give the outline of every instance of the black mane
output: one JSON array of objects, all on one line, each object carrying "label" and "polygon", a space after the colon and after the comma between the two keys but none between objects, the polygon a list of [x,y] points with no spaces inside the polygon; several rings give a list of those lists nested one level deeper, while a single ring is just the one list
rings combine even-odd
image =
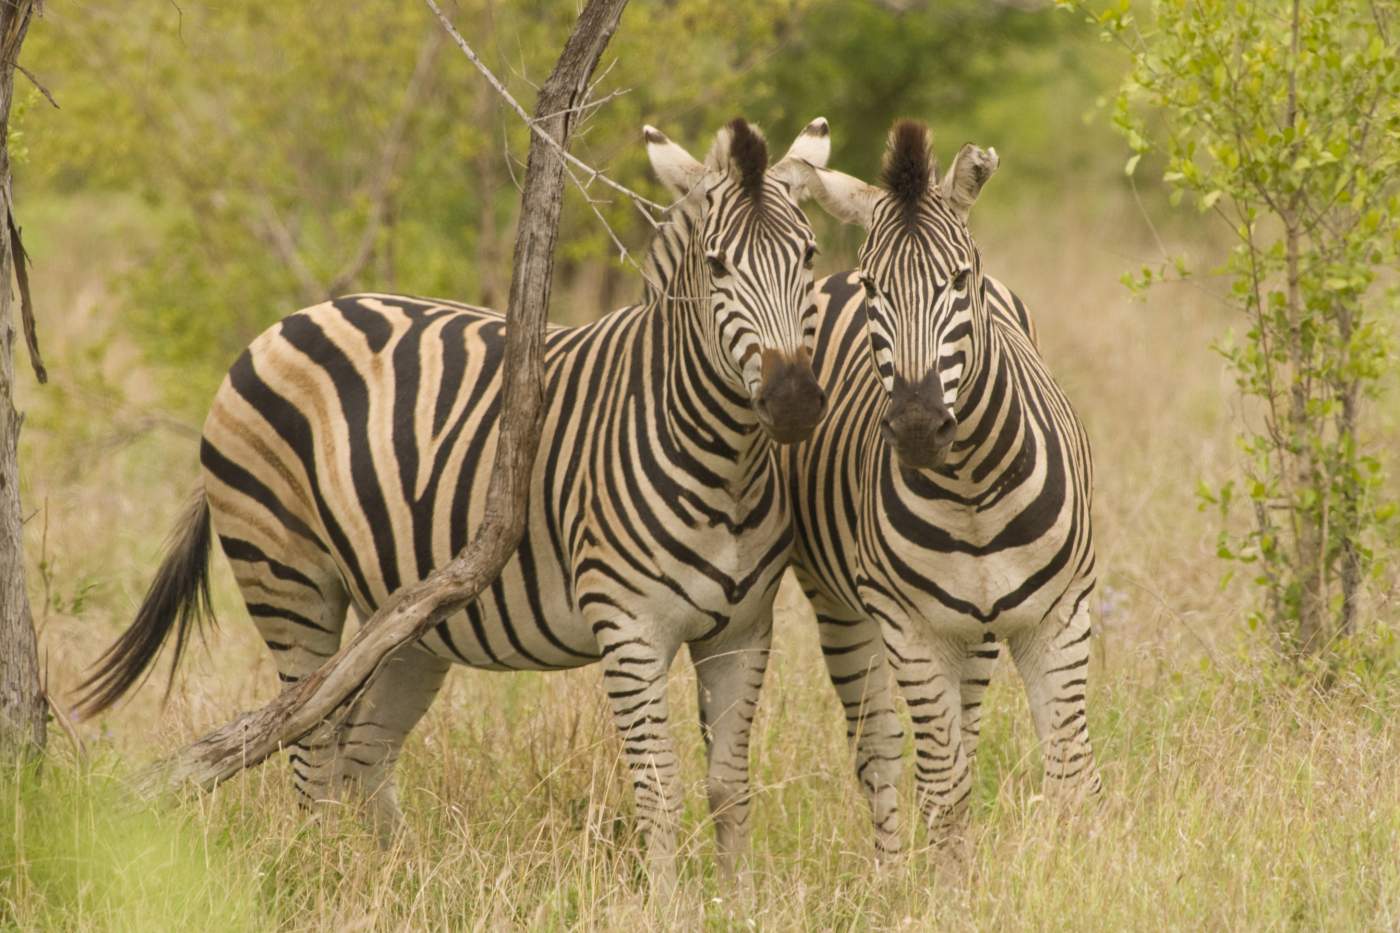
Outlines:
[{"label": "black mane", "polygon": [[930,150],[928,129],[922,122],[905,119],[897,122],[891,130],[881,173],[881,182],[901,207],[907,220],[914,217],[933,180],[934,164]]},{"label": "black mane", "polygon": [[761,203],[764,186],[764,178],[768,165],[768,152],[765,139],[742,118],[735,118],[728,125],[731,135],[729,156],[741,190],[756,203]]}]

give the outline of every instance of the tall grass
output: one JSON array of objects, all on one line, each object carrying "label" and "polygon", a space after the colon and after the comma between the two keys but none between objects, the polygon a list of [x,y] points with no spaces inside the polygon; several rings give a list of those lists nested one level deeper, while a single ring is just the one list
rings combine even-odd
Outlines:
[{"label": "tall grass", "polygon": [[[705,813],[694,679],[687,661],[676,664],[672,699],[688,785],[681,897],[669,915],[647,905],[627,785],[596,671],[510,675],[458,670],[409,744],[399,772],[413,838],[382,851],[353,813],[304,814],[295,804],[284,763],[271,763],[210,793],[134,810],[112,783],[55,763],[39,783],[5,784],[10,823],[0,811],[0,926],[145,929],[205,911],[204,925],[295,930],[645,927],[983,929],[1396,929],[1400,918],[1400,652],[1386,634],[1394,584],[1379,582],[1368,612],[1368,645],[1324,693],[1277,673],[1243,623],[1247,594],[1237,581],[1221,587],[1213,517],[1196,511],[1194,487],[1233,466],[1231,389],[1208,345],[1231,324],[1208,279],[1132,302],[1115,282],[1121,269],[1156,252],[1130,199],[1098,191],[1067,193],[1062,204],[990,211],[973,221],[989,267],[1024,295],[1040,323],[1044,353],[1088,425],[1098,468],[1096,514],[1101,573],[1090,719],[1107,789],[1097,806],[1066,812],[1041,797],[1037,750],[1014,670],[1002,670],[989,694],[966,859],[918,850],[899,866],[874,866],[866,805],[854,782],[839,706],[825,678],[808,607],[790,587],[780,599],[775,650],[753,740],[755,788],[751,899],[717,882]],[[23,444],[31,576],[52,685],[60,695],[124,625],[155,567],[160,541],[196,476],[196,427],[163,418],[156,391],[120,335],[103,335],[103,278],[121,258],[84,245],[85,230],[60,209],[38,216],[40,305],[47,313],[46,352],[64,390],[24,400],[33,413]],[[265,698],[277,688],[271,665],[240,608],[225,566],[217,559],[216,601],[225,625],[177,678],[171,702],[162,710],[154,686],[82,731],[100,759],[136,767]]]}]

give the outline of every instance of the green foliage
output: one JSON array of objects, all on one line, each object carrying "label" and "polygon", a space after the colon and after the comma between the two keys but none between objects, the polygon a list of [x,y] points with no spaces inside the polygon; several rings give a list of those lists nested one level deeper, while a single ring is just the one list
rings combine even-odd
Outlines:
[{"label": "green foliage", "polygon": [[1375,543],[1394,530],[1395,504],[1383,498],[1381,463],[1367,437],[1363,405],[1377,396],[1392,346],[1388,331],[1399,305],[1393,277],[1385,274],[1400,256],[1400,28],[1394,4],[1353,0],[1299,0],[1291,5],[1224,0],[1158,0],[1151,25],[1144,28],[1127,0],[1093,15],[1106,35],[1130,48],[1134,66],[1114,104],[1114,121],[1135,152],[1125,168],[1131,176],[1145,153],[1161,154],[1173,203],[1187,200],[1224,223],[1238,239],[1225,266],[1234,303],[1246,318],[1247,331],[1218,345],[1247,404],[1239,441],[1242,460],[1240,479],[1202,492],[1203,507],[1248,507],[1253,522],[1243,534],[1227,523],[1217,546],[1220,558],[1249,564],[1264,599],[1254,621],[1265,621],[1292,654],[1315,654],[1351,630],[1362,583],[1376,565]]},{"label": "green foliage", "polygon": [[[149,206],[154,226],[129,244],[136,257],[117,290],[125,326],[164,376],[171,406],[196,417],[234,357],[256,334],[287,312],[336,293],[373,289],[444,295],[502,307],[526,131],[446,37],[421,0],[350,0],[335,7],[253,0],[237,3],[98,0],[78,8],[54,7],[25,44],[25,63],[52,89],[63,108],[55,112],[30,87],[20,87],[18,129],[29,152],[19,183],[22,196],[137,192]],[[739,112],[766,125],[775,150],[815,115],[832,119],[839,164],[866,174],[873,172],[889,121],[902,114],[930,119],[950,152],[973,135],[1014,159],[1018,147],[1055,157],[1024,160],[1018,176],[1045,184],[1071,170],[1090,144],[1055,127],[1088,109],[1104,74],[1088,31],[1061,17],[970,0],[892,5],[796,0],[717,5],[698,0],[631,6],[611,47],[597,97],[611,97],[588,118],[573,146],[582,159],[629,186],[663,199],[648,174],[639,129],[653,122],[701,156],[717,126]],[[505,5],[463,0],[445,8],[464,36],[527,109],[567,34],[574,7],[540,1]],[[639,296],[641,286],[582,197],[569,190],[560,242],[554,317],[576,322]],[[631,204],[593,185],[604,218],[634,251],[650,231]]]},{"label": "green foliage", "polygon": [[253,930],[262,927],[253,899],[254,879],[239,877],[219,846],[178,813],[157,813],[140,805],[110,776],[53,760],[40,772],[0,774],[0,928],[87,929],[184,931],[190,929]]}]

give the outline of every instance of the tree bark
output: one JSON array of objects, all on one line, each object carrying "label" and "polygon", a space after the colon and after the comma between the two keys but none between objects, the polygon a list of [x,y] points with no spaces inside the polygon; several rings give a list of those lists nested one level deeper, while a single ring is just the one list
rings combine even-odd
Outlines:
[{"label": "tree bark", "polygon": [[5,0],[0,5],[0,222],[7,226],[0,238],[0,764],[28,752],[42,751],[46,737],[46,706],[39,669],[36,638],[25,582],[18,467],[18,442],[22,418],[13,406],[15,375],[13,352],[16,332],[13,319],[11,282],[16,263],[25,261],[11,246],[19,241],[12,220],[11,168],[8,146],[8,124],[13,96],[17,60],[35,5],[34,0]]},{"label": "tree bark", "polygon": [[[501,429],[483,519],[473,540],[454,559],[422,581],[402,589],[366,622],[354,638],[320,669],[291,687],[262,709],[244,715],[153,767],[139,782],[146,793],[191,782],[206,789],[261,761],[308,732],[354,699],[389,654],[463,607],[493,582],[518,545],[524,531],[525,502],[543,419],[543,340],[564,182],[562,158],[539,134],[531,134],[508,306]],[[556,66],[540,91],[535,113],[537,124],[563,147],[567,142],[590,78],[615,29],[627,0],[591,0],[578,19]]]}]

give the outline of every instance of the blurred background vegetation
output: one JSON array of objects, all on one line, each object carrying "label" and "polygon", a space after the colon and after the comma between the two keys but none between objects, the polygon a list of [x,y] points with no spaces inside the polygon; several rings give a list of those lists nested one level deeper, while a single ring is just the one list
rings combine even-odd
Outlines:
[{"label": "blurred background vegetation", "polygon": [[[889,123],[904,115],[930,121],[944,165],[964,140],[997,147],[1003,162],[970,219],[989,269],[1025,298],[1039,325],[1043,354],[1084,420],[1096,454],[1095,530],[1101,562],[1089,717],[1107,788],[1100,808],[1073,817],[1046,806],[1038,791],[1039,760],[1021,688],[1008,668],[989,692],[973,807],[974,856],[958,879],[915,857],[898,871],[870,864],[870,828],[805,600],[785,588],[755,739],[755,860],[762,882],[751,922],[766,929],[1174,929],[1188,918],[1226,929],[1397,928],[1400,915],[1400,651],[1394,630],[1400,587],[1393,561],[1376,573],[1359,627],[1375,648],[1342,657],[1327,695],[1269,665],[1267,643],[1246,627],[1255,605],[1246,580],[1222,581],[1217,514],[1200,512],[1196,490],[1239,474],[1242,407],[1214,344],[1247,326],[1218,270],[1233,236],[1192,209],[1171,210],[1158,152],[1124,173],[1131,151],[1112,126],[1112,102],[1130,59],[1083,18],[1028,0],[799,0],[730,4],[634,0],[605,59],[604,104],[574,145],[583,160],[659,200],[639,138],[650,122],[701,155],[721,123],[738,113],[762,124],[778,150],[815,115],[832,120],[834,167],[873,177]],[[250,338],[284,314],[336,292],[382,289],[503,305],[526,132],[441,34],[421,0],[50,0],[25,45],[22,63],[58,100],[57,111],[21,76],[17,80],[15,215],[23,226],[50,384],[40,388],[17,366],[28,579],[51,692],[63,702],[82,671],[128,624],[158,562],[162,540],[198,476],[199,427],[219,379]],[[596,670],[506,676],[459,669],[405,750],[400,782],[419,845],[382,853],[356,820],[313,822],[295,805],[284,762],[271,763],[208,794],[133,813],[105,776],[151,760],[273,696],[278,682],[221,558],[215,558],[214,596],[223,627],[187,659],[164,705],[165,662],[127,704],[52,741],[54,774],[85,742],[97,776],[0,787],[0,929],[183,929],[189,915],[232,929],[644,928],[647,924],[625,812],[630,793]],[[568,31],[573,2],[448,2],[450,17],[527,108]],[[552,316],[576,323],[637,299],[643,291],[580,196],[568,191]],[[710,866],[702,790],[688,783],[684,882],[712,930],[738,926]],[[704,772],[692,673],[678,663],[671,698],[688,782]],[[860,236],[814,209],[822,274],[849,267]],[[1134,298],[1119,277],[1171,257],[1196,271]],[[1375,404],[1371,437],[1385,450],[1400,450],[1400,405]],[[605,209],[629,249],[643,248],[649,231],[628,203]]]},{"label": "blurred background vegetation", "polygon": [[[21,209],[82,212],[122,239],[130,259],[108,298],[120,308],[110,324],[136,337],[146,364],[157,368],[180,415],[196,418],[232,359],[253,336],[290,310],[350,290],[408,291],[503,307],[526,130],[450,44],[423,4],[393,0],[336,2],[98,0],[80,5],[54,4],[24,50],[25,60],[63,108],[54,111],[28,83],[20,91],[18,196]],[[702,156],[719,124],[739,113],[767,128],[776,151],[815,115],[832,120],[835,166],[872,176],[891,119],[907,114],[931,121],[945,161],[967,139],[998,147],[1006,167],[997,180],[1001,205],[1059,189],[1122,157],[1103,120],[1085,122],[1122,67],[1077,16],[987,1],[853,4],[831,0],[766,0],[738,5],[676,0],[628,9],[597,94],[620,93],[599,109],[575,148],[584,159],[627,185],[661,195],[647,174],[639,127],[652,122]],[[449,3],[447,11],[490,66],[527,105],[572,23],[572,3]],[[569,191],[553,315],[576,323],[637,298],[641,289],[576,191]],[[629,204],[614,201],[607,218],[631,248],[647,241],[646,224]],[[39,278],[57,246],[40,225],[30,239]],[[826,228],[827,254],[854,248],[856,233]]]}]

